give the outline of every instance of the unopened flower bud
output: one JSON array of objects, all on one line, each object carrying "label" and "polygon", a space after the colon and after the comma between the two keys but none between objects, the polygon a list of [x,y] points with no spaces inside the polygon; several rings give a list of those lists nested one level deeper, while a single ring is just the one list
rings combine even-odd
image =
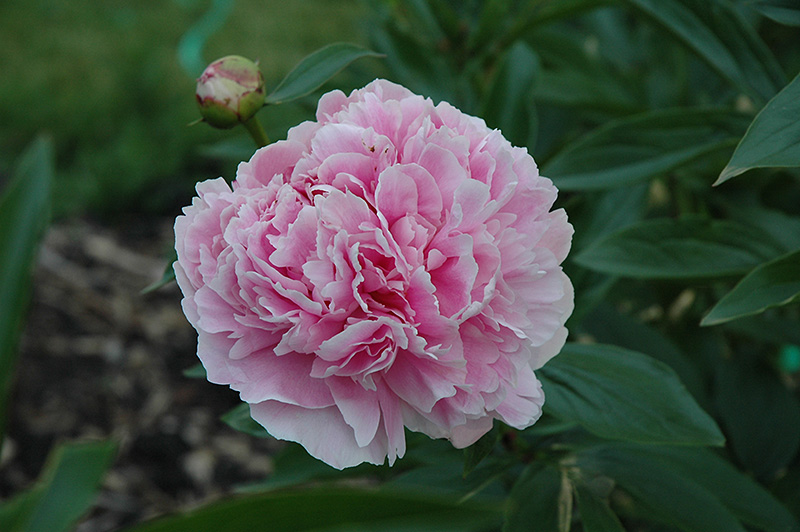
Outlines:
[{"label": "unopened flower bud", "polygon": [[197,81],[196,97],[203,119],[213,127],[227,129],[249,120],[264,105],[265,95],[264,79],[256,64],[248,59],[240,56],[230,55],[212,62],[205,70]]}]

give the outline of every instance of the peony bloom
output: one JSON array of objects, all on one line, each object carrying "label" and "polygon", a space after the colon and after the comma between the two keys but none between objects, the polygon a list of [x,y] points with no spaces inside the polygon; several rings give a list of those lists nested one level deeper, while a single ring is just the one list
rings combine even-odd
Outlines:
[{"label": "peony bloom", "polygon": [[176,219],[177,278],[184,295],[183,310],[199,334],[198,353],[211,382],[230,385],[249,404],[252,417],[276,437],[301,443],[311,454],[339,469],[365,462],[391,464],[405,453],[404,427],[466,447],[490,430],[495,418],[520,430],[539,418],[544,397],[534,371],[559,352],[567,335],[564,324],[573,307],[572,286],[560,266],[570,247],[572,229],[563,210],[550,211],[558,192],[549,179],[542,177],[525,149],[512,147],[499,131],[443,102],[437,105],[395,84],[379,79],[348,96],[336,90],[321,97],[315,122],[306,122],[290,130],[287,139],[258,150],[249,162],[240,164],[232,188],[221,178],[198,183],[195,201]]}]

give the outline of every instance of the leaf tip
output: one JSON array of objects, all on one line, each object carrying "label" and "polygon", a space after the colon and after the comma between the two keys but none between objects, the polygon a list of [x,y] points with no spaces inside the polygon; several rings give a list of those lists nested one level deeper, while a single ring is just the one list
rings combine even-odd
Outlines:
[{"label": "leaf tip", "polygon": [[712,185],[712,187],[716,187],[720,185],[728,180],[741,174],[748,170],[748,168],[743,168],[727,165],[722,171],[717,179]]}]

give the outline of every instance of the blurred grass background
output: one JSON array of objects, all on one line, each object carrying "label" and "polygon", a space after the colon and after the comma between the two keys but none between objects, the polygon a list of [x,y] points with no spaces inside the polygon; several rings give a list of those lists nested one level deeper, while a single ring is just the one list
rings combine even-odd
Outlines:
[{"label": "blurred grass background", "polygon": [[[56,217],[89,214],[105,217],[131,212],[170,213],[186,202],[195,181],[221,175],[232,178],[236,156],[253,148],[242,130],[218,131],[201,124],[190,128],[186,125],[199,117],[193,97],[195,80],[205,64],[223,55],[238,54],[259,60],[270,91],[303,56],[331,42],[342,41],[365,44],[367,39],[363,16],[366,7],[358,0],[145,0],[137,2],[114,0],[8,0],[0,2],[0,145],[0,187],[18,154],[42,131],[54,137],[57,150]],[[316,96],[293,105],[266,109],[259,115],[273,139],[283,137],[287,128],[311,116]],[[361,66],[355,65],[344,76],[359,79],[353,85],[375,77],[363,69],[376,68],[377,60],[367,60]]]}]

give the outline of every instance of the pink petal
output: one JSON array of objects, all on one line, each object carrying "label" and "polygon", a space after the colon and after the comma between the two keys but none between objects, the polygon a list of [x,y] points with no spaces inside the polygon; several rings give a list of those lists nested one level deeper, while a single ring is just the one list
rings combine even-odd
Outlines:
[{"label": "pink petal", "polygon": [[359,446],[355,439],[353,429],[345,422],[339,409],[335,407],[316,409],[305,408],[273,401],[267,401],[251,405],[251,416],[266,428],[269,433],[276,438],[300,443],[313,456],[338,469],[355,466],[365,462],[380,465],[385,462],[386,452],[385,443],[378,439],[373,440],[368,446]]}]

